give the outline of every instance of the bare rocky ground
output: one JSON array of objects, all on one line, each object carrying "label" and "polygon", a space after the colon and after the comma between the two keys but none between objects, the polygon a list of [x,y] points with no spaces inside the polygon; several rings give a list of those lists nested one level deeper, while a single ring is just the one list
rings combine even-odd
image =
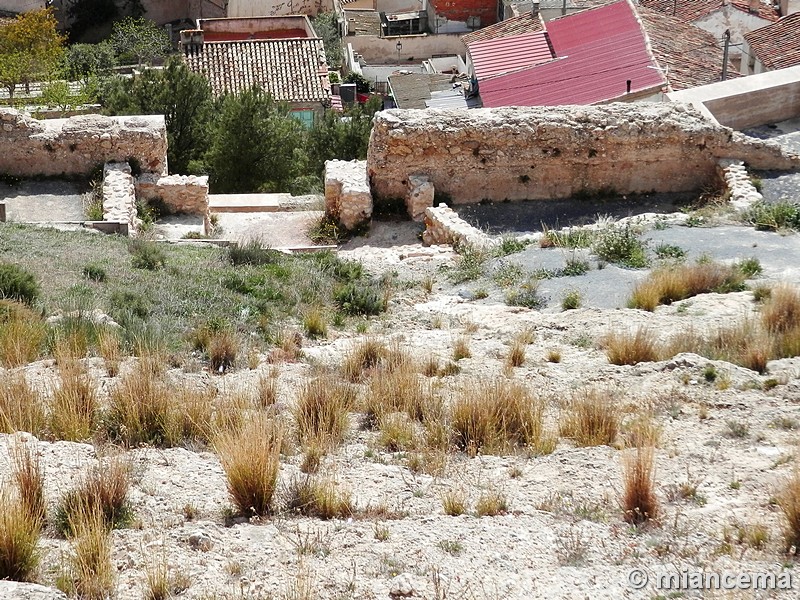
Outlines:
[{"label": "bare rocky ground", "polygon": [[[377,223],[369,237],[356,239],[342,249],[341,256],[362,261],[373,273],[395,272],[398,285],[387,314],[370,323],[368,334],[394,339],[420,359],[432,355],[447,360],[458,337],[467,337],[472,356],[459,361],[461,374],[439,380],[441,394],[453,398],[461,385],[479,378],[514,378],[547,399],[546,428],[555,433],[562,418],[562,403],[574,390],[595,385],[613,389],[629,420],[640,412],[652,412],[663,433],[656,457],[657,492],[663,511],[658,523],[637,529],[624,523],[620,506],[622,449],[609,446],[578,448],[563,437],[550,455],[474,456],[451,452],[442,475],[415,474],[408,468],[409,454],[382,451],[373,432],[359,430],[356,415],[345,443],[319,469],[352,493],[357,510],[353,518],[325,520],[287,515],[226,526],[224,511],[231,506],[219,457],[207,449],[141,449],[126,451],[136,474],[130,497],[137,520],[133,527],[112,532],[119,599],[145,598],[146,570],[164,561],[189,584],[179,598],[370,598],[411,597],[437,599],[628,598],[672,597],[650,585],[635,591],[627,580],[632,569],[640,568],[650,575],[683,571],[779,572],[795,565],[784,549],[782,516],[774,500],[779,483],[793,470],[800,424],[800,358],[772,361],[767,375],[686,353],[665,361],[628,366],[612,366],[596,344],[607,332],[647,325],[662,339],[687,328],[706,329],[756,313],[752,291],[698,296],[649,313],[600,302],[564,313],[554,304],[542,311],[507,306],[497,296],[471,301],[461,285],[450,285],[443,272],[457,257],[448,247],[423,248],[417,238],[419,226],[409,223]],[[105,450],[86,444],[38,441],[37,447],[46,473],[46,494],[52,505]],[[305,360],[279,365],[278,407],[290,407],[302,382],[325,365],[337,365],[361,335],[343,334],[320,342],[305,341]],[[252,386],[271,369],[264,355],[258,368],[219,376],[171,371],[173,377],[224,391]],[[791,262],[798,239],[772,233],[764,241],[792,251],[763,254],[766,281],[800,283],[798,271],[784,268]],[[68,548],[68,542],[46,534],[42,543],[46,555],[39,582],[52,585]],[[535,333],[523,366],[508,370],[504,363],[512,338],[527,327]],[[506,515],[476,517],[475,504],[482,492],[500,490],[509,500]],[[468,513],[458,517],[444,515],[441,493],[462,489],[468,496]],[[45,389],[56,381],[52,361],[42,361],[23,368],[29,380]],[[730,598],[797,598],[798,580],[792,592],[718,591],[707,596]],[[86,359],[102,395],[114,384],[99,359]],[[279,474],[282,488],[298,473],[302,455],[284,456]],[[8,436],[0,435],[0,479],[9,477]],[[363,517],[368,507],[379,507],[399,518]],[[652,233],[697,235],[698,230],[677,226]],[[742,227],[727,233],[732,243],[755,232]],[[522,263],[531,269],[543,260],[532,248]],[[768,533],[762,545],[746,534],[759,526]],[[430,294],[420,285],[427,275],[435,280]],[[633,282],[620,280],[615,285],[627,294]],[[560,363],[546,360],[553,350],[560,354]],[[716,374],[712,382],[706,375],[710,364]]]}]

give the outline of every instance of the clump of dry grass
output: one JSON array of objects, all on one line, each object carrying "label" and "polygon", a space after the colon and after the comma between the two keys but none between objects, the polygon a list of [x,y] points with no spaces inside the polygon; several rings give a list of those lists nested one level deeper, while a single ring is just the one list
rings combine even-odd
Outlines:
[{"label": "clump of dry grass", "polygon": [[381,364],[385,360],[389,353],[388,349],[383,341],[373,337],[367,337],[347,353],[341,367],[342,375],[347,381],[353,382],[357,382],[362,380]]},{"label": "clump of dry grass", "polygon": [[496,379],[490,381],[470,382],[465,384],[451,408],[451,422],[456,447],[473,455],[479,452],[493,454],[511,451],[517,447],[526,447],[539,454],[548,453],[554,448],[554,440],[543,433],[544,401],[531,395],[527,388],[517,382],[506,380]]},{"label": "clump of dry grass", "polygon": [[659,305],[681,300],[704,293],[715,292],[723,293],[742,290],[746,275],[735,265],[729,266],[713,262],[703,262],[698,264],[673,266],[653,270],[648,277],[636,285],[628,304],[630,308],[637,308],[652,311]]},{"label": "clump of dry grass", "polygon": [[635,448],[640,447],[658,447],[660,444],[662,429],[650,414],[639,414],[625,424],[624,429],[624,437],[626,446]]},{"label": "clump of dry grass", "polygon": [[103,327],[98,333],[98,338],[97,343],[99,355],[103,358],[107,372],[110,377],[115,377],[119,371],[119,366],[122,359],[121,339],[117,332],[109,327]]},{"label": "clump of dry grass", "polygon": [[514,339],[512,342],[506,357],[506,364],[510,367],[519,367],[523,365],[525,361],[526,349],[525,345],[520,339]]},{"label": "clump of dry grass", "polygon": [[800,553],[800,469],[795,468],[791,476],[782,482],[781,488],[778,491],[777,496],[778,504],[784,516],[785,522],[785,527],[784,532],[786,549],[796,554]]},{"label": "clump of dry grass", "polygon": [[453,343],[452,358],[455,362],[466,358],[471,358],[472,354],[469,345],[469,339],[465,336],[460,336],[455,339]]},{"label": "clump of dry grass", "polygon": [[44,491],[44,473],[38,455],[36,447],[30,442],[17,440],[10,448],[11,460],[11,478],[17,490],[20,503],[27,511],[32,522],[37,523],[40,530],[46,520],[46,505]]},{"label": "clump of dry grass", "polygon": [[191,442],[204,443],[209,441],[211,433],[212,408],[214,393],[210,390],[204,390],[189,386],[175,387],[166,380],[159,360],[155,357],[145,357],[138,360],[133,369],[124,376],[111,391],[108,411],[104,418],[105,431],[109,438],[132,447],[146,444],[163,447],[169,447]]},{"label": "clump of dry grass", "polygon": [[115,568],[111,559],[112,543],[103,512],[97,505],[82,505],[70,518],[69,528],[72,533],[71,550],[67,558],[66,571],[59,577],[58,587],[69,595],[88,600],[104,600],[112,595],[115,587]]},{"label": "clump of dry grass", "polygon": [[302,316],[303,327],[307,335],[311,338],[323,338],[327,336],[328,330],[328,326],[323,311],[318,307],[311,307]]},{"label": "clump of dry grass", "polygon": [[654,331],[640,325],[635,332],[609,332],[602,341],[609,363],[617,365],[634,365],[641,362],[650,362],[658,360],[659,356]]},{"label": "clump of dry grass", "polygon": [[55,438],[70,441],[82,441],[90,438],[94,430],[97,418],[98,402],[95,386],[91,378],[80,361],[63,358],[59,362],[59,370],[60,384],[53,393],[50,414],[50,432]]},{"label": "clump of dry grass", "polygon": [[147,563],[145,569],[145,581],[144,600],[169,600],[188,588],[190,584],[188,576],[181,572],[170,567],[166,554],[162,547],[162,552],[150,559]]},{"label": "clump of dry grass", "polygon": [[449,516],[459,516],[465,513],[467,509],[467,497],[465,491],[458,489],[446,490],[441,495],[442,508],[445,514]]},{"label": "clump of dry grass", "polygon": [[397,412],[384,415],[379,419],[378,426],[380,431],[379,438],[379,444],[389,452],[397,452],[407,450],[413,448],[415,444],[415,437],[414,424],[405,413]]},{"label": "clump of dry grass", "polygon": [[306,516],[324,519],[344,518],[351,516],[354,512],[354,506],[349,490],[339,488],[336,481],[331,478],[315,478],[307,476],[293,479],[289,485],[287,491],[286,506],[288,510]]},{"label": "clump of dry grass", "polygon": [[355,392],[349,385],[331,376],[322,376],[307,382],[302,389],[293,410],[299,441],[305,445],[313,442],[336,447],[342,441],[349,427],[349,414],[355,402]]},{"label": "clump of dry grass", "polygon": [[215,373],[222,373],[230,369],[234,366],[238,352],[239,343],[235,333],[227,329],[224,329],[213,334],[208,344],[207,350],[209,358],[209,366],[211,371]]},{"label": "clump of dry grass", "polygon": [[270,513],[277,482],[280,452],[284,430],[283,425],[261,414],[245,422],[239,429],[221,432],[215,440],[215,446],[226,474],[229,495],[240,514],[247,515],[265,515]]},{"label": "clump of dry grass", "polygon": [[795,288],[785,284],[774,286],[769,298],[764,304],[761,311],[762,322],[767,331],[774,334],[781,334],[800,327],[800,292]]},{"label": "clump of dry grass", "polygon": [[263,408],[274,405],[277,400],[278,381],[279,371],[274,366],[268,375],[261,374],[258,379],[257,390],[258,404]]},{"label": "clump of dry grass", "polygon": [[34,577],[40,561],[40,554],[38,546],[38,540],[41,529],[42,521],[33,515],[30,509],[20,497],[14,495],[10,488],[1,488],[0,493],[0,580],[25,581],[31,581]]},{"label": "clump of dry grass", "polygon": [[623,481],[623,489],[621,499],[624,521],[637,526],[649,521],[657,519],[659,515],[659,503],[654,491],[655,485],[654,451],[652,447],[641,447],[626,452],[622,459]]},{"label": "clump of dry grass", "polygon": [[17,431],[24,431],[40,437],[46,426],[46,416],[44,404],[39,393],[29,385],[23,373],[14,373],[6,372],[0,375],[0,433],[13,433]]},{"label": "clump of dry grass", "polygon": [[487,516],[496,516],[506,514],[509,509],[508,501],[504,493],[496,489],[483,492],[476,503],[476,513],[478,517]]},{"label": "clump of dry grass", "polygon": [[0,363],[7,367],[11,368],[24,365],[36,360],[39,356],[47,335],[47,329],[40,316],[24,304],[6,299],[0,299]]},{"label": "clump of dry grass", "polygon": [[64,535],[75,535],[74,522],[97,510],[102,517],[104,525],[107,529],[124,527],[132,521],[133,515],[128,498],[131,481],[131,466],[122,456],[116,456],[99,464],[87,472],[80,480],[75,488],[64,495],[56,509],[54,524],[57,530]]},{"label": "clump of dry grass", "polygon": [[276,347],[271,350],[268,356],[268,362],[273,363],[290,362],[294,362],[298,360],[302,357],[302,348],[303,338],[300,332],[287,328],[283,328],[280,332],[276,341]]},{"label": "clump of dry grass", "polygon": [[422,378],[408,366],[392,368],[381,368],[373,372],[366,395],[364,397],[361,408],[363,415],[363,425],[373,429],[385,415],[396,412],[403,412],[413,419],[419,421],[425,421],[437,417],[441,412],[441,400],[434,394],[430,383]]},{"label": "clump of dry grass", "polygon": [[566,413],[561,425],[561,435],[571,438],[580,446],[612,445],[615,441],[620,427],[620,409],[610,389],[595,387],[584,389],[574,394],[565,407]]}]

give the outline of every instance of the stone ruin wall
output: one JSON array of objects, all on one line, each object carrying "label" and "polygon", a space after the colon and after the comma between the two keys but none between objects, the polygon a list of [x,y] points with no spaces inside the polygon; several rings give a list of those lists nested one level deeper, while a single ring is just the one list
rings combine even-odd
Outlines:
[{"label": "stone ruin wall", "polygon": [[167,171],[167,135],[163,116],[108,117],[99,115],[81,115],[66,119],[38,120],[14,109],[1,108],[0,116],[0,173],[19,177],[42,176],[84,176],[108,162],[126,162],[134,158],[142,172],[161,174]]},{"label": "stone ruin wall", "polygon": [[617,103],[599,106],[576,106],[461,110],[389,110],[377,114],[369,145],[367,164],[372,193],[377,204],[406,197],[411,176],[426,176],[436,189],[437,201],[448,199],[454,204],[509,200],[565,198],[602,191],[619,193],[674,192],[697,190],[718,179],[717,162],[725,158],[743,160],[754,168],[788,169],[800,167],[800,156],[785,156],[778,145],[749,138],[710,121],[689,105],[670,103]]}]

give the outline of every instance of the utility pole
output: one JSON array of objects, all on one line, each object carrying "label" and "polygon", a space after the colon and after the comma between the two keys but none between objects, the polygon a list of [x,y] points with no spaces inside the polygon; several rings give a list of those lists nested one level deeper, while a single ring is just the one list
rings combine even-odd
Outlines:
[{"label": "utility pole", "polygon": [[724,36],[724,49],[723,56],[722,75],[721,80],[724,81],[727,79],[728,69],[728,61],[730,41],[731,34],[730,33],[730,29],[726,29]]},{"label": "utility pole", "polygon": [[562,16],[565,16],[567,12],[567,0],[563,0],[562,6],[562,10],[561,12]]},{"label": "utility pole", "polygon": [[674,0],[673,9],[673,16],[675,16],[677,12],[677,8],[678,0]]}]

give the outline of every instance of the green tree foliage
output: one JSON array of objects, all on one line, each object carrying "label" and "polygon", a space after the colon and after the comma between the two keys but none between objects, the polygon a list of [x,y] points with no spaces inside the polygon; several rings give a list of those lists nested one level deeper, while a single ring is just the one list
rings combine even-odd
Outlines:
[{"label": "green tree foliage", "polygon": [[355,83],[357,92],[364,94],[369,93],[371,86],[371,84],[369,80],[365,78],[361,73],[351,72],[346,76],[344,81],[347,83]]},{"label": "green tree foliage", "polygon": [[171,50],[171,42],[165,30],[149,19],[141,18],[128,17],[114,23],[110,41],[115,50],[120,62],[124,64],[134,62],[139,65],[152,62],[156,59],[165,57]]},{"label": "green tree foliage", "polygon": [[92,78],[110,76],[113,68],[116,64],[116,55],[113,47],[108,41],[96,44],[73,44],[67,48],[62,61],[62,68],[65,78],[71,81],[82,81],[87,84]]},{"label": "green tree foliage", "polygon": [[48,79],[56,67],[63,52],[64,39],[56,30],[57,23],[50,8],[22,14],[5,26],[0,27],[0,85],[7,89],[12,100],[17,87],[21,85],[28,86],[31,82]]},{"label": "green tree foliage", "polygon": [[312,27],[323,42],[328,65],[332,69],[337,70],[342,66],[343,60],[343,54],[337,16],[336,12],[322,12],[312,19]]},{"label": "green tree foliage", "polygon": [[273,101],[271,97],[256,87],[237,96],[227,95],[220,99],[216,108],[217,115],[212,130],[212,139],[207,158],[207,162],[211,175],[211,183],[217,193],[230,193],[259,191],[266,192],[281,191],[288,188],[293,179],[303,174],[307,163],[304,151],[305,132],[301,123],[291,117],[287,106]]},{"label": "green tree foliage", "polygon": [[149,69],[133,78],[116,77],[110,80],[104,88],[101,99],[107,114],[164,114],[168,137],[168,163],[173,174],[191,172],[190,163],[201,160],[208,147],[208,138],[212,107],[210,90],[205,78],[190,71],[178,57],[171,57],[163,70]]}]

